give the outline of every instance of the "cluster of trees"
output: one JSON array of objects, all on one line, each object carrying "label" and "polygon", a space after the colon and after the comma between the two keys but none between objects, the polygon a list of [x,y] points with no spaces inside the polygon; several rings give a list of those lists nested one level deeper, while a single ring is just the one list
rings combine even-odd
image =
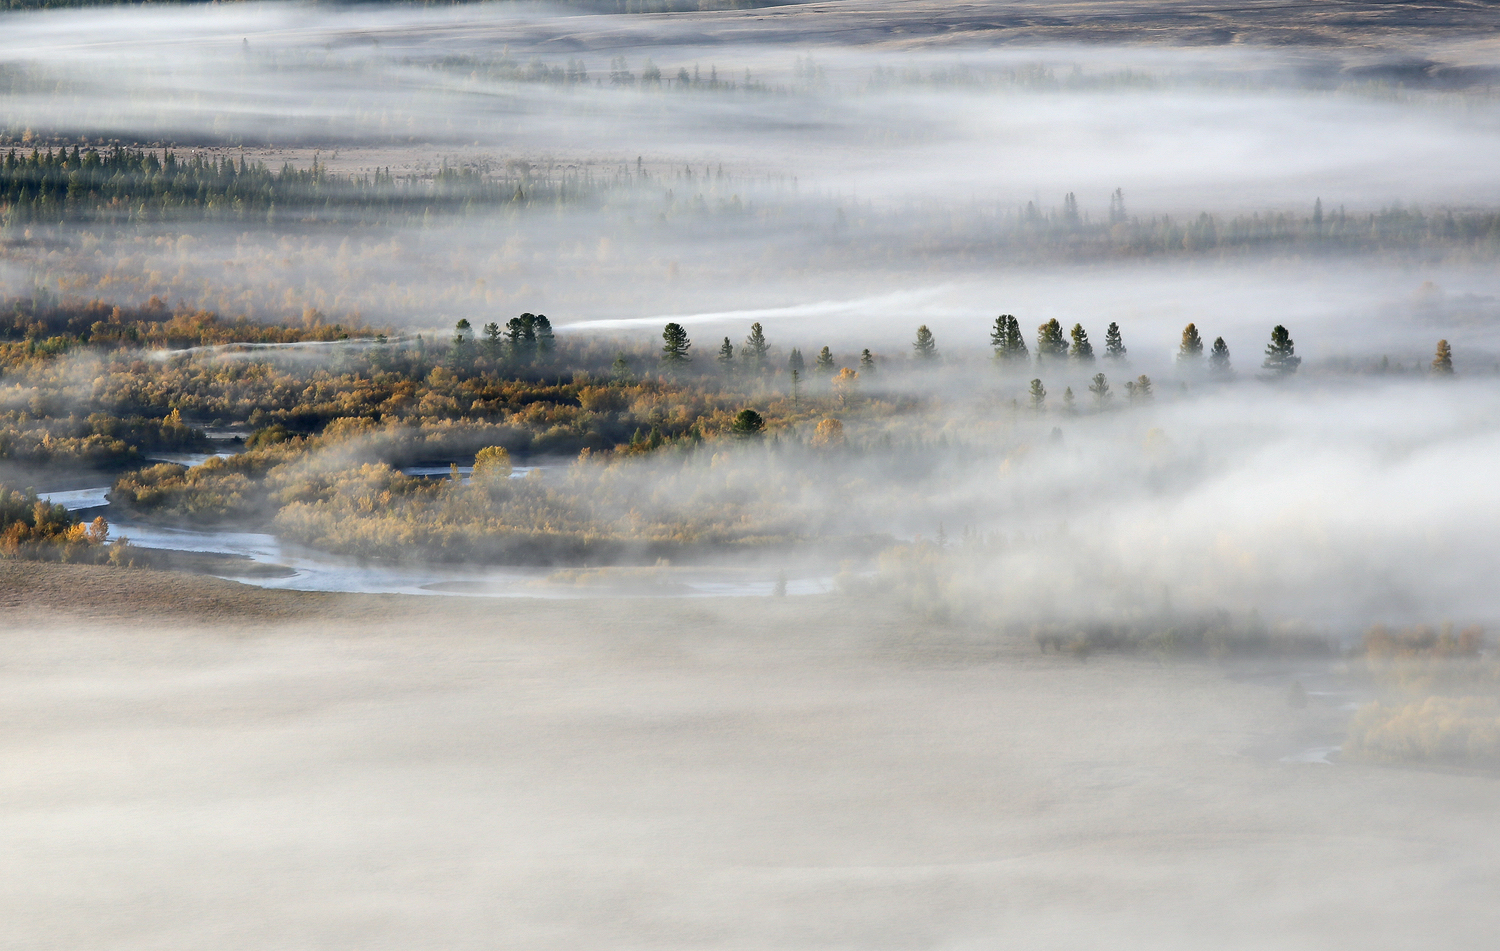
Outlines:
[{"label": "cluster of trees", "polygon": [[212,312],[196,309],[172,309],[159,297],[154,296],[141,306],[122,306],[100,301],[59,301],[41,294],[35,297],[12,299],[0,312],[0,368],[13,366],[25,357],[51,358],[83,344],[112,349],[171,350],[233,344],[279,344],[325,342],[354,338],[372,338],[376,335],[355,319],[347,324],[331,323],[318,310],[305,311],[299,323],[267,324],[242,317],[229,321]]},{"label": "cluster of trees", "polygon": [[430,211],[455,211],[469,204],[517,204],[573,202],[595,194],[599,187],[589,169],[565,169],[540,177],[529,163],[509,163],[499,168],[449,165],[446,160],[430,175],[393,175],[387,167],[362,176],[333,173],[316,158],[306,169],[285,163],[278,169],[226,155],[180,157],[174,150],[149,151],[116,145],[106,149],[74,147],[31,151],[8,150],[0,162],[0,221],[7,224],[74,219],[150,220],[190,209],[213,218],[241,219],[251,214],[263,217],[279,210],[325,209],[343,214],[420,215]]},{"label": "cluster of trees", "polygon": [[109,559],[111,552],[108,542],[109,526],[102,516],[85,524],[65,508],[40,499],[30,490],[17,490],[0,485],[0,554],[7,557],[72,562],[101,562]]},{"label": "cluster of trees", "polygon": [[[649,468],[628,464],[635,453],[581,454],[574,464],[548,477],[514,477],[509,449],[495,442],[476,449],[472,477],[429,478],[404,474],[390,462],[392,441],[424,439],[423,431],[404,426],[371,426],[343,420],[316,436],[292,436],[193,467],[159,465],[122,476],[111,491],[112,503],[133,514],[159,520],[258,526],[290,540],[342,554],[388,559],[415,557],[497,562],[582,563],[674,557],[705,548],[772,546],[837,529],[837,507],[818,500],[818,516],[810,519],[802,499],[820,500],[830,487],[854,477],[834,462],[845,437],[839,419],[823,418],[808,440],[751,440],[765,430],[765,417],[748,408],[725,418],[723,442],[681,441],[665,443],[658,452],[675,451],[675,465]],[[767,467],[767,452],[787,457],[788,465]],[[494,428],[479,434],[482,439],[504,438]]]},{"label": "cluster of trees", "polygon": [[117,469],[141,463],[144,451],[170,452],[197,451],[208,447],[202,432],[187,425],[175,409],[160,419],[135,414],[124,418],[99,411],[82,418],[75,414],[56,416],[49,413],[45,398],[40,398],[27,410],[0,411],[0,461],[15,462],[42,467]]}]

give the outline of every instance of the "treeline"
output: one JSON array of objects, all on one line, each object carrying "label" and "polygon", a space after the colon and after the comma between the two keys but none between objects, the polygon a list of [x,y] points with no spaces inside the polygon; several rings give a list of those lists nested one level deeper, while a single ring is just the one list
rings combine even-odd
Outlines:
[{"label": "treeline", "polygon": [[[1489,253],[1500,251],[1500,210],[1428,210],[1396,206],[1359,214],[1340,207],[1326,214],[1319,199],[1309,214],[1286,211],[1225,216],[1202,212],[1195,216],[1128,214],[1122,191],[1116,190],[1104,214],[1084,212],[1074,194],[1066,194],[1060,207],[1044,208],[1032,201],[1019,208],[1001,208],[954,217],[950,209],[905,208],[891,217],[863,216],[857,240],[865,252],[933,256],[992,253],[1013,261],[1147,257],[1163,255],[1276,253],[1293,255],[1321,252],[1371,253],[1461,247]],[[852,241],[855,233],[842,225],[839,229]],[[841,211],[841,220],[859,211]],[[912,248],[912,233],[919,235]]]},{"label": "treeline", "polygon": [[388,168],[362,175],[332,173],[318,158],[304,169],[285,163],[278,169],[240,157],[195,155],[184,157],[169,149],[153,151],[116,146],[106,149],[73,147],[7,151],[0,163],[0,223],[17,224],[75,219],[141,221],[162,218],[191,208],[213,219],[275,218],[275,213],[316,211],[403,216],[459,211],[470,205],[526,205],[578,202],[598,188],[589,169],[561,169],[543,178],[528,163],[510,163],[498,168],[443,164],[430,175],[394,175]]},{"label": "treeline", "polygon": [[12,299],[0,313],[0,369],[12,367],[32,357],[51,358],[83,343],[112,348],[171,350],[238,343],[275,344],[321,342],[376,336],[355,318],[346,324],[330,322],[316,310],[305,311],[301,323],[265,324],[242,317],[229,321],[210,311],[170,308],[157,296],[138,306],[123,306],[100,301],[57,300],[42,293],[34,297]]}]

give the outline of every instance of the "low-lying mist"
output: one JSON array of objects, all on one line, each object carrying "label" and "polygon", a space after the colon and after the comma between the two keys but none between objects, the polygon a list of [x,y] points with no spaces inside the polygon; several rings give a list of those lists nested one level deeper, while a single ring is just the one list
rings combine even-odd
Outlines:
[{"label": "low-lying mist", "polygon": [[[712,314],[786,314],[787,332],[804,325],[860,345],[892,346],[916,323],[1014,310],[1073,319],[1164,313],[1163,321],[1297,319],[1316,336],[1325,314],[1347,319],[1404,298],[1429,279],[1450,292],[1492,296],[1496,193],[1486,161],[1498,133],[1490,87],[1369,70],[1402,59],[1400,36],[1388,33],[1368,49],[922,45],[846,31],[845,12],[821,22],[797,5],[756,13],[633,17],[505,4],[422,10],[251,4],[225,7],[49,12],[16,17],[0,48],[13,146],[175,142],[179,154],[324,167],[337,174],[435,180],[444,161],[486,180],[538,184],[456,206],[453,197],[376,214],[321,201],[249,212],[225,202],[141,216],[126,202],[86,233],[38,214],[6,218],[4,290],[186,304],[276,320],[308,308],[420,329],[546,311],[557,325]],[[1487,51],[1461,38],[1409,40],[1432,63],[1480,70]],[[546,190],[569,175],[592,184],[567,196]]]}]

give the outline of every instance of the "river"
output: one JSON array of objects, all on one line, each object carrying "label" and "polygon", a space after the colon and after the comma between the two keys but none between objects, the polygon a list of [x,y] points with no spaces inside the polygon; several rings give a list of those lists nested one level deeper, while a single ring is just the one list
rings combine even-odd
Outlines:
[{"label": "river", "polygon": [[[348,558],[285,542],[270,534],[166,527],[111,515],[107,494],[111,486],[94,486],[80,489],[40,492],[39,497],[91,517],[102,513],[110,523],[112,537],[127,537],[133,545],[149,548],[230,555],[263,565],[286,566],[292,573],[283,577],[254,577],[226,574],[219,577],[266,588],[353,593],[393,593],[438,596],[534,597],[564,598],[637,596],[654,597],[769,596],[774,593],[777,571],[765,568],[697,567],[625,568],[567,572],[553,568],[384,565]],[[787,595],[824,593],[834,587],[831,575],[788,577]],[[446,466],[414,466],[401,470],[409,475],[444,476],[452,470]],[[520,478],[551,466],[516,466],[512,477]],[[206,456],[187,463],[186,456],[160,460],[198,465]],[[465,477],[473,467],[458,467]]]}]

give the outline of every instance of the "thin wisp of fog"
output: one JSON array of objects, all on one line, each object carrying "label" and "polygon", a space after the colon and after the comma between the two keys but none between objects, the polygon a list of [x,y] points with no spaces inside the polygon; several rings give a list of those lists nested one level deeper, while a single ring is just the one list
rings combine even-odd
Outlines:
[{"label": "thin wisp of fog", "polygon": [[0,721],[0,920],[24,947],[1256,948],[1480,948],[1496,930],[1500,684],[1493,577],[1500,515],[1500,97],[1500,14],[1485,7],[1334,0],[1308,7],[1150,0],[584,0],[549,3],[184,3],[0,0]]}]

